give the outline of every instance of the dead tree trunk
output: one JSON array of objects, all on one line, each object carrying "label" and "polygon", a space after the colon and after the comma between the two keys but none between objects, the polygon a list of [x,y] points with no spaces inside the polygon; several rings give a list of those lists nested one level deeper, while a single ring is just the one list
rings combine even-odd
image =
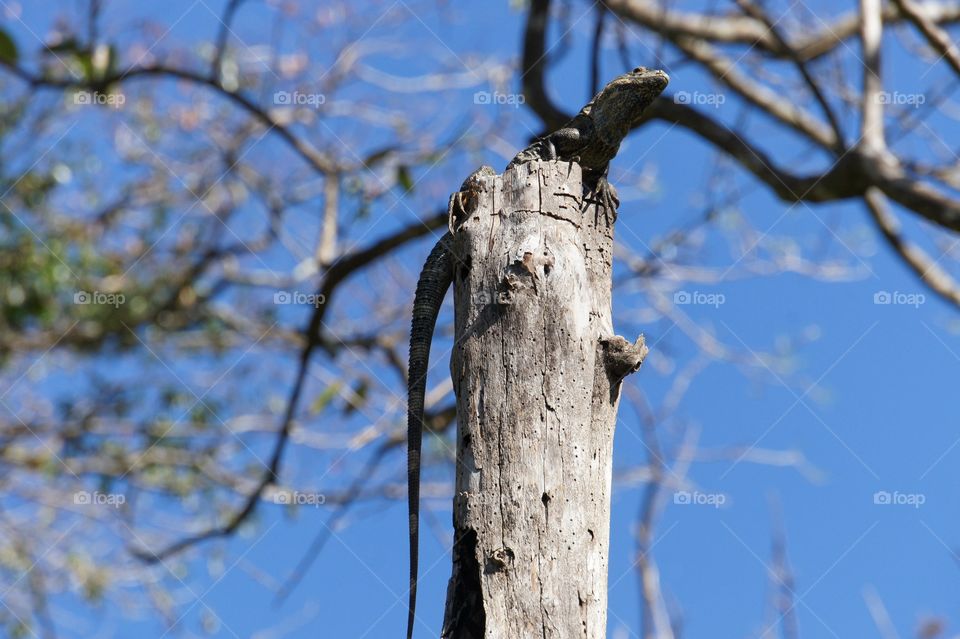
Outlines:
[{"label": "dead tree trunk", "polygon": [[605,637],[612,445],[621,378],[638,368],[646,351],[641,338],[634,344],[613,335],[611,313],[612,228],[591,204],[581,213],[581,169],[575,162],[530,162],[485,180],[476,210],[454,234],[457,259],[454,279],[457,344],[450,364],[459,413],[454,527],[453,572],[448,589],[443,638],[468,639]]}]

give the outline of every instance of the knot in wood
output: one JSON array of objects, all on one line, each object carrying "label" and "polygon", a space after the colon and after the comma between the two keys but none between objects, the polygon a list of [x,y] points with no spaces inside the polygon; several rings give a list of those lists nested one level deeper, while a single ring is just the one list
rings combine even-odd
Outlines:
[{"label": "knot in wood", "polygon": [[515,556],[514,552],[508,548],[502,548],[494,551],[489,558],[491,564],[499,570],[506,569],[509,565],[513,563]]}]

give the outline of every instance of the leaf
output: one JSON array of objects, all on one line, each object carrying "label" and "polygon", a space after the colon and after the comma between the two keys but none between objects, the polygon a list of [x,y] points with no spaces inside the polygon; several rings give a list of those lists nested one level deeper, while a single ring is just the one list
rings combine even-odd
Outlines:
[{"label": "leaf", "polygon": [[310,407],[311,414],[319,414],[338,394],[341,387],[341,383],[336,383],[327,387],[312,403]]},{"label": "leaf", "polygon": [[0,29],[0,60],[11,63],[16,63],[18,59],[18,51],[15,43],[8,33]]},{"label": "leaf", "polygon": [[91,52],[87,50],[77,51],[74,56],[82,69],[83,78],[88,82],[92,82],[96,80],[93,58]]},{"label": "leaf", "polygon": [[413,192],[414,184],[409,166],[403,165],[398,165],[397,170],[397,180],[406,193]]},{"label": "leaf", "polygon": [[361,409],[366,402],[369,390],[369,384],[368,380],[364,379],[359,381],[356,387],[353,391],[347,398],[347,402],[342,413],[346,416],[352,415],[355,411]]}]

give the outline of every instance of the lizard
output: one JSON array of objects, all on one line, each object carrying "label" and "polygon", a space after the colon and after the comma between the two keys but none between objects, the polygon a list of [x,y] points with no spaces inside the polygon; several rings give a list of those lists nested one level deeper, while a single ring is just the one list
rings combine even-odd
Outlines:
[{"label": "lizard", "polygon": [[[512,159],[507,168],[537,160],[559,160],[576,162],[581,166],[585,190],[602,206],[607,223],[611,223],[618,204],[615,192],[607,180],[609,164],[618,151],[621,142],[645,108],[657,98],[669,81],[667,73],[639,67],[612,80],[563,127],[534,141]],[[477,207],[482,178],[496,175],[492,168],[484,165],[466,179],[458,192],[451,196],[448,207],[450,228],[432,249],[423,267],[417,284],[414,302],[408,366],[408,496],[410,559],[407,639],[412,639],[415,616],[418,568],[419,524],[419,492],[422,437],[424,426],[424,400],[430,347],[437,317],[444,297],[453,280],[454,258],[452,241],[458,225]],[[584,206],[591,200],[584,196]]]},{"label": "lizard", "polygon": [[[584,185],[588,187],[591,195],[599,198],[607,224],[611,223],[619,204],[615,190],[608,180],[609,163],[617,154],[620,144],[641,114],[666,87],[670,79],[664,71],[638,67],[611,81],[570,120],[558,130],[537,139],[513,158],[506,168],[535,160],[553,160],[576,161],[582,168]],[[584,196],[584,206],[595,200]]]}]

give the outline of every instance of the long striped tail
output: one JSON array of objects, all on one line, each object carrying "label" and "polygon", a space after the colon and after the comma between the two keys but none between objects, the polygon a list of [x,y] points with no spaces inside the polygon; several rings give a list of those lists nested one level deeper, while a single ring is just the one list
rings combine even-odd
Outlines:
[{"label": "long striped tail", "polygon": [[452,236],[447,232],[437,243],[429,255],[421,272],[416,289],[410,338],[408,369],[408,489],[410,580],[408,612],[407,639],[412,639],[415,616],[418,570],[419,530],[419,504],[422,436],[424,428],[424,404],[430,349],[436,321],[446,292],[452,282],[453,268],[451,248]]}]

